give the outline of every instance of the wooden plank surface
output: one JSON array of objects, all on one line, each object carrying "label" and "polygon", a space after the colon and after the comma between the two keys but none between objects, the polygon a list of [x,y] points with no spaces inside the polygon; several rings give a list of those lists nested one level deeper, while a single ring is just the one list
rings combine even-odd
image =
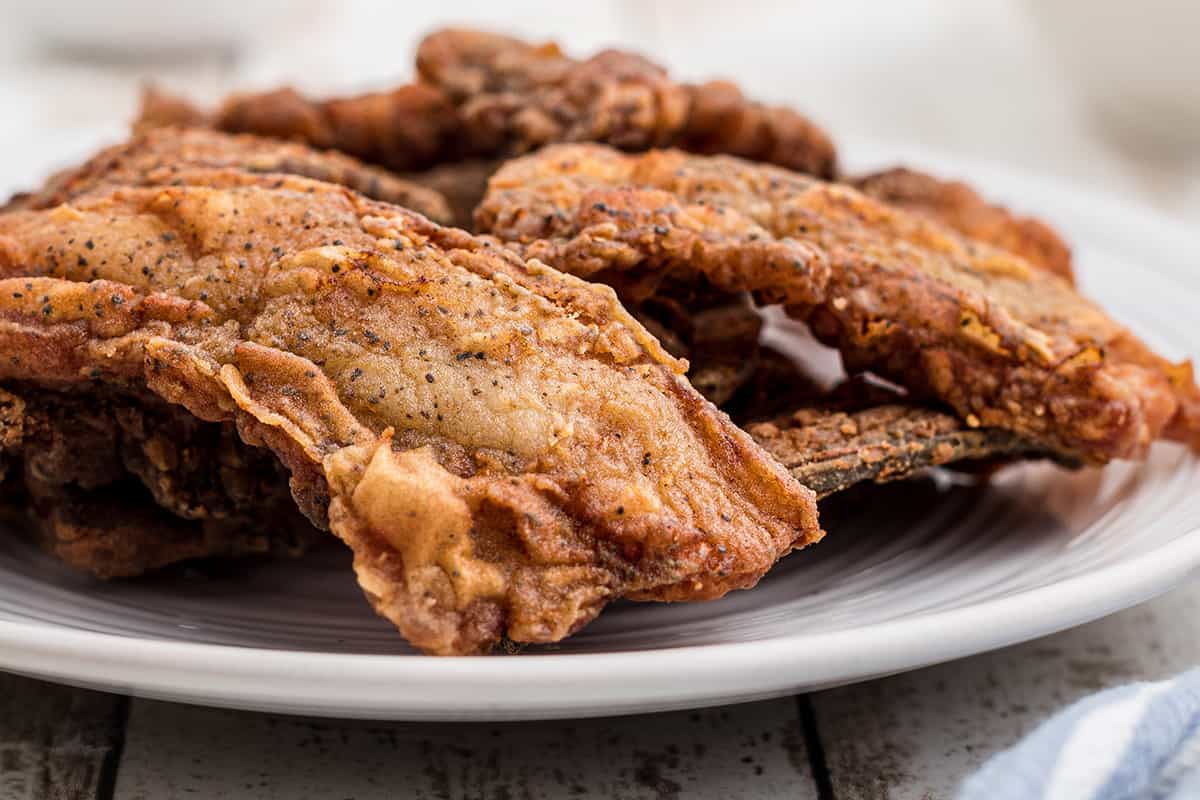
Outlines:
[{"label": "wooden plank surface", "polygon": [[1196,636],[1195,621],[1200,610],[1200,581],[1194,581],[1156,600],[1076,629],[999,651],[869,683],[813,694],[811,702],[836,800],[950,800],[963,779],[994,754],[1013,745],[1040,722],[1074,700],[1101,689],[1134,681],[1165,678],[1200,663],[1200,637]]},{"label": "wooden plank surface", "polygon": [[13,675],[0,674],[0,800],[73,800],[110,795],[129,701],[123,697],[50,684]]},{"label": "wooden plank surface", "polygon": [[284,799],[323,798],[487,798],[553,798],[702,798],[760,797],[805,800],[817,798],[797,703],[792,698],[706,711],[594,720],[486,725],[460,724],[341,722],[226,711],[135,700],[114,796],[120,800],[172,800],[176,798]]}]

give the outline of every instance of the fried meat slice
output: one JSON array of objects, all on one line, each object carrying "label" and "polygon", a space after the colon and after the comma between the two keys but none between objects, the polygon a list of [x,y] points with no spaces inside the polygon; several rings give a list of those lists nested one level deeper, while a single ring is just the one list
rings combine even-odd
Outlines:
[{"label": "fried meat slice", "polygon": [[138,128],[167,124],[208,125],[224,130],[297,140],[319,147],[332,147],[362,159],[401,171],[420,170],[459,160],[494,158],[524,153],[552,142],[595,141],[630,150],[672,145],[704,152],[727,152],[829,177],[836,172],[835,150],[829,137],[811,121],[792,110],[749,101],[734,85],[721,81],[695,86],[673,81],[661,67],[635,54],[608,49],[582,61],[567,57],[555,44],[532,44],[506,36],[453,28],[429,35],[417,49],[418,82],[391,91],[329,100],[310,100],[291,89],[231,96],[211,115],[156,90],[145,95]]},{"label": "fried meat slice", "polygon": [[165,127],[148,130],[121,144],[106,148],[81,166],[58,173],[38,192],[17,198],[8,208],[51,208],[87,192],[122,186],[167,185],[177,181],[181,174],[194,170],[227,169],[257,174],[291,174],[346,186],[372,198],[410,208],[438,222],[450,222],[452,213],[445,199],[436,191],[338,153],[313,150],[303,145],[248,135],[236,135],[200,128]]},{"label": "fried meat slice", "polygon": [[962,461],[1044,457],[1047,453],[1034,444],[1006,430],[994,428],[970,428],[952,415],[919,406],[888,404],[852,411],[821,408],[804,408],[768,421],[749,424],[746,429],[757,442],[789,469],[792,475],[823,498],[863,481],[886,482],[908,478],[931,467],[947,465]]},{"label": "fried meat slice", "polygon": [[1070,248],[1055,230],[1040,220],[1016,214],[1003,206],[990,203],[965,183],[940,179],[902,166],[850,179],[849,183],[864,194],[904,210],[927,216],[966,236],[1020,256],[1033,265],[1053,272],[1069,282],[1074,281]]},{"label": "fried meat slice", "polygon": [[825,176],[835,173],[835,150],[828,136],[809,120],[790,109],[766,106],[746,99],[735,85],[721,81],[696,86],[674,82],[661,67],[636,54],[608,49],[582,61],[568,57],[553,43],[533,44],[501,35],[462,29],[445,29],[427,37],[417,50],[417,68],[422,79],[445,92],[458,109],[467,130],[476,140],[474,151],[517,154],[554,142],[600,142],[631,151],[671,145],[701,152],[723,152],[785,165],[791,168]]},{"label": "fried meat slice", "polygon": [[465,161],[452,162],[436,166],[423,171],[404,174],[406,180],[434,191],[445,199],[450,211],[450,224],[470,231],[473,224],[473,213],[486,192],[488,180],[502,162],[494,159],[474,159]]},{"label": "fried meat slice", "polygon": [[289,87],[266,92],[230,95],[215,112],[204,112],[183,99],[152,88],[145,92],[135,130],[142,131],[165,125],[206,126],[226,131],[300,142],[316,148],[332,149],[396,171],[420,170],[469,155],[463,152],[462,131],[458,115],[441,91],[419,83],[400,86],[394,90],[326,100],[310,100]]},{"label": "fried meat slice", "polygon": [[663,275],[700,275],[725,291],[753,291],[762,302],[783,304],[791,315],[808,323],[817,337],[840,351],[848,373],[871,371],[908,388],[916,398],[933,398],[950,406],[969,426],[1003,428],[1049,451],[1094,463],[1142,456],[1160,435],[1200,446],[1200,397],[1189,364],[1170,364],[1061,279],[1014,255],[965,238],[931,220],[887,206],[847,187],[735,158],[694,156],[671,150],[629,155],[598,145],[554,146],[509,163],[493,176],[476,224],[530,257],[591,280],[611,282],[634,304],[651,295]]},{"label": "fried meat slice", "polygon": [[244,443],[269,448],[289,471],[292,495],[307,517],[330,528],[354,550],[356,575],[373,605],[423,651],[446,654],[484,651],[502,636],[525,642],[553,642],[577,630],[612,599],[701,600],[754,584],[781,555],[818,539],[814,496],[685,382],[679,364],[618,304],[614,294],[402,209],[377,203],[342,188],[296,178],[259,185],[135,188],[85,196],[57,209],[0,215],[0,304],[0,378],[14,384],[88,391],[118,385],[152,392],[207,422],[233,424]]},{"label": "fried meat slice", "polygon": [[134,576],[172,563],[199,558],[253,555],[300,555],[320,534],[300,515],[290,497],[286,473],[268,452],[242,444],[232,426],[204,422],[153,394],[97,390],[63,391],[29,385],[0,390],[0,453],[8,476],[21,487],[9,504],[22,506],[41,530],[45,546],[72,566],[105,578]]}]

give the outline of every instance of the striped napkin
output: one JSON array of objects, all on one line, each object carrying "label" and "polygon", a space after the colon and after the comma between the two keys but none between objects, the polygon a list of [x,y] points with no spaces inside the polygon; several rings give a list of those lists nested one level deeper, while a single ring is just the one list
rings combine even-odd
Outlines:
[{"label": "striped napkin", "polygon": [[1104,691],[1079,701],[1051,718],[1014,747],[995,756],[964,783],[958,800],[1200,800],[1200,667],[1167,681],[1133,684]]}]

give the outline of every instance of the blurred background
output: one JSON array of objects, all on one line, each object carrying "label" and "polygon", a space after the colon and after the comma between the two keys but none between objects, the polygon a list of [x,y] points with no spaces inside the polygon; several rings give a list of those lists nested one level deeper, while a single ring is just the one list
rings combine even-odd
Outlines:
[{"label": "blurred background", "polygon": [[1069,181],[1077,186],[1129,196],[1179,218],[1200,223],[1200,52],[1193,40],[1200,27],[1200,4],[1168,0],[1039,0],[860,0],[783,2],[694,0],[620,1],[582,4],[531,1],[408,3],[252,0],[107,0],[42,0],[34,5],[0,0],[5,23],[0,30],[0,177],[4,190],[87,153],[101,136],[117,138],[136,109],[139,86],[149,79],[203,101],[213,101],[232,89],[269,88],[285,82],[318,94],[387,87],[411,77],[414,47],[422,34],[445,24],[468,24],[562,43],[571,54],[584,55],[611,44],[643,51],[684,79],[731,77],[758,98],[791,104],[823,123],[848,150],[863,140],[980,159]]}]

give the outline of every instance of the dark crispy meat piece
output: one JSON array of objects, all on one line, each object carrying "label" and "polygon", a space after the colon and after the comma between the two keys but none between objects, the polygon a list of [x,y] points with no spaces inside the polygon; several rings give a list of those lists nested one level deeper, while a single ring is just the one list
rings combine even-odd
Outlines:
[{"label": "dark crispy meat piece", "polygon": [[424,171],[409,173],[404,176],[407,180],[430,189],[443,196],[449,205],[451,225],[469,230],[473,227],[473,213],[486,191],[488,180],[502,162],[489,159],[477,159],[440,165]]},{"label": "dark crispy meat piece", "polygon": [[283,516],[268,517],[251,514],[219,519],[189,520],[177,517],[151,502],[141,486],[125,482],[88,492],[72,486],[28,498],[21,503],[27,519],[34,523],[43,547],[70,566],[104,579],[136,577],[176,563],[211,558],[228,559],[252,556],[295,557],[305,553],[321,534],[290,507]]},{"label": "dark crispy meat piece", "polygon": [[[754,369],[750,377],[722,407],[738,425],[745,429],[749,423],[762,421],[802,407],[815,407],[830,402],[829,388],[804,369],[804,365],[774,347],[760,346],[754,362]],[[893,396],[888,402],[895,401]]]},{"label": "dark crispy meat piece", "polygon": [[707,152],[728,152],[830,177],[837,171],[834,147],[825,132],[794,111],[749,101],[732,85],[721,81],[695,86],[673,82],[662,68],[635,54],[609,50],[582,61],[567,58],[554,44],[534,45],[504,36],[464,30],[444,30],[427,37],[418,48],[417,65],[421,81],[386,92],[323,101],[307,99],[291,89],[229,97],[215,113],[207,114],[180,100],[152,90],[145,95],[138,128],[168,124],[207,125],[221,129],[302,141],[317,147],[332,147],[362,159],[401,171],[420,170],[463,159],[487,159],[524,153],[555,141],[597,141],[633,151],[658,146],[677,146]]},{"label": "dark crispy meat piece", "polygon": [[632,157],[598,145],[554,146],[506,165],[493,177],[477,223],[524,254],[586,278],[644,287],[672,271],[698,272],[725,291],[754,291],[762,302],[783,303],[791,314],[807,322],[818,338],[840,350],[848,372],[873,371],[910,389],[917,398],[935,398],[951,406],[969,426],[1005,428],[1049,451],[1095,463],[1143,456],[1152,441],[1163,435],[1200,446],[1200,397],[1189,364],[1169,364],[1061,279],[1013,255],[967,239],[927,219],[886,206],[849,188],[729,157],[703,157],[665,150]]},{"label": "dark crispy meat piece", "polygon": [[24,504],[41,529],[46,546],[73,566],[105,578],[131,576],[175,562],[203,557],[228,557],[255,554],[298,555],[320,535],[297,511],[289,496],[286,473],[268,452],[242,444],[231,425],[207,423],[149,393],[64,392],[29,384],[0,391],[0,448],[8,475],[23,487]]},{"label": "dark crispy meat piece", "polygon": [[659,286],[656,295],[632,309],[632,313],[654,334],[671,354],[689,361],[688,379],[703,396],[715,405],[723,406],[752,378],[756,369],[762,320],[748,295],[720,292],[700,278]]},{"label": "dark crispy meat piece", "polygon": [[601,142],[630,151],[672,145],[702,152],[726,152],[831,177],[835,171],[835,151],[829,138],[810,121],[790,109],[770,107],[747,100],[736,87],[724,81],[695,86],[673,82],[662,68],[639,56],[609,49],[580,62],[568,57],[554,44],[533,45],[513,38],[470,30],[448,29],[428,36],[418,48],[417,66],[422,79],[443,90],[460,111],[476,152],[521,153],[552,142]]},{"label": "dark crispy meat piece", "polygon": [[686,128],[675,146],[688,151],[706,154],[722,153],[773,164],[828,179],[835,177],[837,172],[835,147],[828,135],[810,120],[789,108],[781,106],[770,106],[746,99],[738,87],[726,81],[714,81],[703,84],[686,86],[692,101]]},{"label": "dark crispy meat piece", "polygon": [[215,112],[204,112],[185,100],[152,88],[143,94],[142,107],[134,130],[144,131],[165,125],[206,126],[229,132],[252,134],[303,143],[316,148],[332,148],[354,157],[400,172],[426,169],[437,164],[469,157],[458,114],[440,91],[422,84],[409,84],[390,91],[326,100],[310,100],[289,87],[260,94],[235,94],[226,99]]},{"label": "dark crispy meat piece", "polygon": [[210,185],[126,189],[86,196],[53,210],[0,215],[0,290],[0,378],[94,391],[101,385],[133,386],[153,392],[208,422],[234,424],[243,443],[268,448],[289,469],[293,498],[309,517],[326,524],[354,550],[356,574],[372,604],[420,648],[437,653],[477,653],[499,640],[553,642],[579,629],[612,599],[700,600],[753,584],[781,555],[818,539],[814,496],[689,386],[676,362],[620,307],[611,291],[520,259],[502,247],[332,185],[290,177],[224,188],[218,173],[187,177]]},{"label": "dark crispy meat piece", "polygon": [[971,238],[1021,256],[1030,263],[1056,274],[1069,282],[1074,282],[1070,248],[1051,227],[1036,219],[1018,215],[1001,206],[990,203],[965,183],[944,180],[906,168],[895,168],[851,179],[849,183],[865,194],[902,209],[927,216]]},{"label": "dark crispy meat piece", "polygon": [[903,405],[883,405],[852,412],[815,408],[802,409],[765,422],[752,423],[746,427],[755,440],[789,469],[794,477],[822,498],[864,481],[883,482],[907,478],[927,468],[968,460],[1046,456],[1038,447],[1008,431],[992,428],[969,428],[953,416],[930,409]]},{"label": "dark crispy meat piece", "polygon": [[10,208],[50,208],[86,192],[123,186],[168,185],[177,181],[181,173],[201,169],[234,169],[256,174],[292,174],[343,185],[376,199],[407,207],[440,222],[449,222],[451,213],[445,199],[434,190],[400,178],[384,170],[366,165],[339,153],[315,151],[303,145],[246,135],[234,135],[198,128],[167,127],[148,130],[124,143],[105,149],[81,166],[56,174],[43,189],[10,204]]}]

